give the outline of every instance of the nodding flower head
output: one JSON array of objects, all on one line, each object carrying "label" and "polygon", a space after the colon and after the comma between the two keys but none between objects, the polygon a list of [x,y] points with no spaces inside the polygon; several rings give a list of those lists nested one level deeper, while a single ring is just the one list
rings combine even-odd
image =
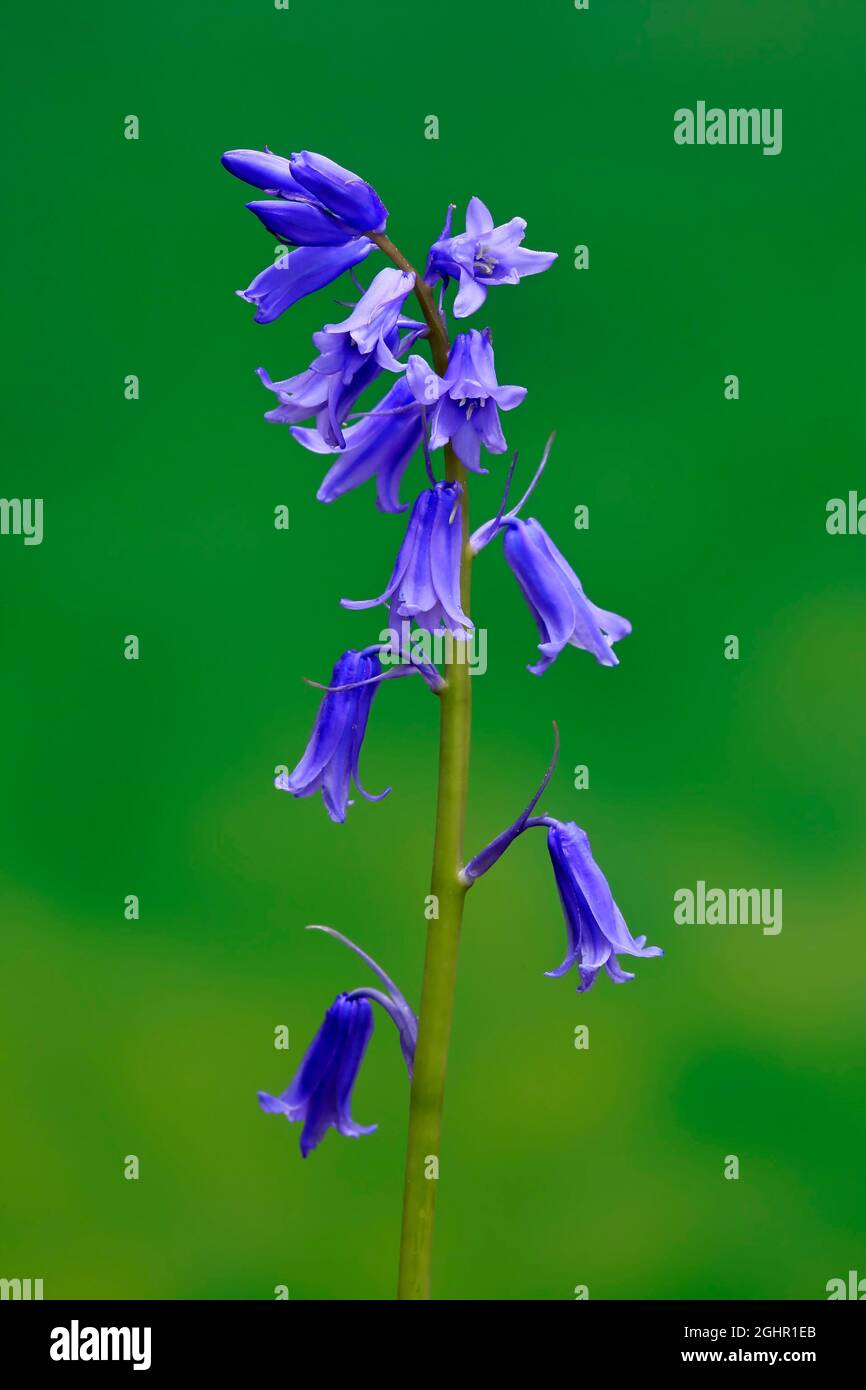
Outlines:
[{"label": "nodding flower head", "polygon": [[304,754],[292,772],[282,774],[275,779],[276,788],[304,798],[320,791],[331,821],[342,823],[345,819],[352,779],[362,797],[376,802],[388,794],[390,788],[375,796],[365,790],[359,780],[359,757],[373,698],[378,687],[376,680],[383,672],[375,651],[348,650],[334,665],[330,687],[352,687],[347,689],[326,689]]},{"label": "nodding flower head", "polygon": [[256,276],[247,289],[237,291],[239,297],[256,306],[255,322],[263,324],[270,323],[304,297],[322,288],[361,262],[373,249],[373,243],[362,238],[341,245],[303,246],[282,256]]},{"label": "nodding flower head", "polygon": [[556,253],[535,252],[521,247],[527,226],[524,219],[517,217],[496,228],[490,211],[478,197],[472,197],[467,208],[465,233],[451,237],[452,207],[449,211],[441,236],[432,246],[429,254],[426,277],[431,284],[441,277],[446,283],[451,278],[459,280],[459,289],[454,304],[454,315],[459,318],[469,316],[483,305],[489,288],[501,284],[517,284],[521,278],[539,273],[550,267],[557,258]]},{"label": "nodding flower head", "polygon": [[283,1114],[291,1122],[302,1121],[304,1126],[300,1141],[301,1154],[305,1157],[319,1144],[330,1126],[346,1137],[356,1138],[374,1132],[377,1125],[363,1126],[354,1121],[351,1114],[352,1091],[373,1030],[373,1009],[367,998],[354,999],[346,994],[340,994],[326,1012],[321,1026],[308,1050],[294,1079],[286,1091],[277,1097],[264,1092],[259,1092],[259,1103],[266,1113]]},{"label": "nodding flower head", "polygon": [[527,830],[543,827],[548,829],[548,847],[567,927],[568,947],[562,964],[547,974],[558,978],[577,963],[580,977],[578,993],[590,989],[602,965],[616,984],[632,979],[633,975],[620,967],[617,955],[628,955],[647,958],[664,955],[660,947],[646,947],[646,936],[633,938],[613,897],[606,879],[593,858],[586,833],[573,822],[564,823],[546,815],[534,816],[533,811],[549,783],[555,768],[559,749],[558,729],[556,733],[553,757],[543,780],[527,806],[517,819],[467,863],[460,875],[467,888],[492,868],[514,841]]},{"label": "nodding flower head", "polygon": [[418,495],[386,589],[376,598],[361,601],[341,600],[343,606],[350,609],[363,609],[390,602],[389,620],[392,629],[398,629],[401,619],[413,619],[418,627],[431,632],[447,629],[460,641],[474,628],[470,618],[462,611],[460,591],[460,575],[462,544],[462,522],[460,510],[460,483],[440,482]]},{"label": "nodding flower head", "polygon": [[588,599],[577,576],[538,521],[515,518],[505,523],[504,553],[526,600],[539,631],[541,659],[527,668],[532,674],[542,675],[565,647],[569,645],[591,652],[601,665],[614,666],[619,662],[612,649],[613,643],[629,634],[632,629],[629,621],[617,614],[600,608]]},{"label": "nodding flower head", "polygon": [[499,418],[499,409],[511,410],[522,402],[526,394],[525,388],[517,386],[500,386],[497,380],[490,332],[472,329],[457,336],[452,346],[444,377],[440,378],[420,356],[410,356],[407,372],[407,380],[418,402],[431,410],[430,448],[435,450],[450,441],[461,462],[471,471],[484,472],[480,464],[481,444],[491,453],[503,453],[507,448]]},{"label": "nodding flower head", "polygon": [[558,978],[577,963],[580,979],[578,992],[584,992],[591,988],[602,966],[616,984],[633,979],[635,975],[622,969],[616,957],[623,955],[646,958],[664,955],[662,948],[646,946],[646,936],[633,938],[612,895],[606,878],[593,858],[587,833],[575,823],[543,818],[548,826],[548,847],[567,927],[568,947],[561,965],[547,974]]},{"label": "nodding flower head", "polygon": [[539,522],[533,518],[525,522],[518,514],[533,492],[545,469],[554,439],[552,434],[548,439],[541,461],[526,491],[518,503],[506,512],[508,494],[517,458],[516,453],[509,472],[501,505],[496,516],[477,529],[470,538],[470,551],[479,553],[502,531],[506,559],[515,575],[539,630],[541,659],[527,669],[535,675],[542,675],[567,644],[590,651],[601,665],[614,666],[619,664],[611,645],[633,630],[627,619],[593,604],[586,596],[579,579]]},{"label": "nodding flower head", "polygon": [[[425,325],[402,316],[402,306],[414,283],[414,276],[395,269],[384,269],[376,276],[347,319],[339,323],[327,325],[312,337],[319,354],[306,371],[285,380],[273,382],[264,369],[257,369],[263,384],[277,395],[279,405],[264,416],[270,423],[297,425],[315,415],[318,434],[329,446],[340,449],[346,444],[342,426],[353,404],[384,368],[398,373],[404,370],[396,355],[408,349],[426,329]],[[401,329],[409,330],[401,341]]]},{"label": "nodding flower head", "polygon": [[399,989],[372,958],[347,938],[328,927],[316,926],[310,929],[326,932],[358,955],[378,977],[385,989],[363,988],[340,994],[326,1012],[322,1023],[289,1087],[279,1096],[258,1092],[259,1105],[267,1113],[282,1114],[291,1122],[304,1123],[299,1146],[305,1158],[321,1141],[331,1126],[343,1136],[355,1138],[373,1133],[377,1125],[362,1126],[353,1119],[351,1112],[352,1093],[374,1026],[372,1002],[382,1007],[397,1027],[402,1052],[411,1079],[417,1033],[417,1019]]}]

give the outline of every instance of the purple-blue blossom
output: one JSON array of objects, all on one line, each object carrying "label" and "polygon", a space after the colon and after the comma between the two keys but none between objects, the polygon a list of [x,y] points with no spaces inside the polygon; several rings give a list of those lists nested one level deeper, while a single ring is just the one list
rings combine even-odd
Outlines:
[{"label": "purple-blue blossom", "polygon": [[373,243],[363,238],[342,245],[330,246],[302,246],[281,256],[256,276],[246,290],[237,290],[238,297],[256,306],[255,322],[263,324],[272,322],[301,299],[331,283],[345,272],[359,264],[373,249]]},{"label": "purple-blue blossom", "polygon": [[317,493],[318,500],[329,503],[371,479],[375,479],[378,508],[386,513],[406,510],[407,505],[400,502],[400,482],[411,458],[422,442],[421,415],[414,396],[405,378],[401,376],[374,410],[344,431],[345,446],[342,450],[330,443],[320,430],[295,426],[290,427],[293,437],[308,450],[316,454],[339,455],[325,477]]},{"label": "purple-blue blossom", "polygon": [[273,203],[258,201],[248,205],[273,235],[298,248],[283,255],[257,275],[246,290],[236,291],[240,297],[256,306],[255,322],[268,324],[307,295],[327,285],[361,262],[373,249],[373,243],[362,233],[384,230],[388,214],[374,189],[358,176],[322,156],[304,150],[288,160],[271,152],[240,149],[223,154],[222,165],[238,178],[276,196]]},{"label": "purple-blue blossom", "polygon": [[490,452],[498,454],[506,451],[507,445],[499,421],[499,409],[512,410],[524,400],[527,389],[517,386],[500,386],[497,381],[490,330],[471,330],[457,336],[451,348],[444,377],[439,377],[424,359],[416,355],[410,355],[406,377],[416,399],[430,414],[430,449],[437,449],[450,441],[459,459],[469,471],[484,472],[480,465],[481,444]]},{"label": "purple-blue blossom", "polygon": [[576,574],[536,519],[524,520],[512,517],[504,523],[504,553],[523,593],[539,631],[541,659],[527,668],[535,675],[543,675],[565,646],[570,645],[591,652],[601,665],[616,666],[618,661],[611,644],[629,634],[632,629],[628,620],[613,612],[600,608],[588,599]]},{"label": "purple-blue blossom", "polygon": [[403,303],[414,286],[414,276],[392,268],[379,272],[345,321],[327,325],[312,337],[319,354],[306,371],[275,383],[261,367],[257,372],[266,387],[277,395],[279,405],[264,416],[269,422],[291,425],[316,417],[316,428],[327,445],[338,449],[346,446],[342,427],[352,406],[383,369],[402,373],[404,368],[395,355],[406,351],[427,330],[424,324],[402,316]]},{"label": "purple-blue blossom", "polygon": [[617,958],[621,955],[645,958],[663,956],[662,948],[646,946],[646,936],[632,937],[604,875],[594,859],[586,832],[573,822],[566,823],[544,816],[538,820],[548,826],[548,848],[567,928],[568,942],[566,954],[560,966],[545,973],[557,978],[577,964],[580,980],[578,992],[584,992],[592,987],[602,966],[615,984],[634,979],[633,973],[623,970]]},{"label": "purple-blue blossom", "polygon": [[360,233],[384,232],[387,222],[387,209],[373,187],[357,175],[324,156],[306,150],[291,156],[290,164],[293,177],[305,190],[333,215]]},{"label": "purple-blue blossom", "polygon": [[278,1097],[259,1091],[259,1104],[266,1113],[282,1114],[291,1122],[303,1122],[300,1144],[302,1156],[306,1157],[321,1142],[330,1126],[345,1137],[355,1138],[375,1132],[376,1125],[362,1126],[354,1120],[351,1113],[352,1091],[373,1030],[373,1012],[371,1003],[365,998],[355,999],[341,993],[329,1008],[290,1086]]},{"label": "purple-blue blossom", "polygon": [[[250,205],[266,226],[281,238],[299,245],[329,245],[337,238],[344,241],[363,233],[385,231],[387,210],[373,187],[355,174],[323,156],[307,151],[293,154],[289,160],[270,151],[239,149],[222,155],[223,166],[238,178],[297,207],[283,210],[277,202],[270,213],[266,203]],[[275,225],[268,224],[270,216],[276,219]]]},{"label": "purple-blue blossom", "polygon": [[370,956],[348,938],[328,927],[315,925],[311,930],[323,931],[346,946],[361,958],[381,981],[385,989],[361,988],[340,994],[329,1008],[289,1087],[279,1096],[258,1092],[259,1104],[266,1113],[281,1114],[290,1122],[304,1124],[299,1144],[304,1158],[321,1142],[330,1127],[345,1137],[355,1138],[374,1133],[377,1125],[362,1126],[353,1119],[351,1111],[352,1093],[374,1026],[372,1001],[384,1009],[397,1028],[402,1052],[411,1079],[417,1035],[417,1019],[404,997],[392,980]]},{"label": "purple-blue blossom", "polygon": [[521,278],[539,273],[551,267],[558,254],[532,251],[521,246],[526,230],[526,221],[518,216],[497,228],[487,206],[478,197],[472,197],[467,208],[465,233],[451,236],[451,223],[453,208],[449,208],[443,233],[430,249],[425,277],[431,285],[441,278],[447,283],[452,278],[460,281],[453,312],[457,318],[467,317],[483,306],[489,287],[502,284],[517,284]]},{"label": "purple-blue blossom", "polygon": [[555,768],[559,749],[558,729],[554,726],[556,735],[553,757],[541,784],[520,816],[468,862],[461,872],[462,882],[469,887],[492,868],[516,839],[528,830],[544,827],[548,830],[548,847],[567,929],[567,950],[561,965],[546,974],[557,978],[577,964],[580,978],[578,992],[584,992],[592,986],[602,966],[616,984],[635,978],[633,974],[623,970],[617,958],[619,954],[647,958],[664,955],[662,948],[646,946],[646,936],[633,938],[612,895],[606,878],[594,860],[586,832],[574,822],[563,822],[546,815],[533,816],[532,812],[549,783]]},{"label": "purple-blue blossom", "polygon": [[462,544],[462,530],[460,508],[461,484],[441,481],[420,494],[416,501],[386,589],[378,597],[366,600],[341,599],[342,606],[351,609],[364,609],[388,602],[390,627],[396,631],[402,619],[414,620],[418,627],[433,632],[446,629],[462,641],[473,628],[472,620],[463,612],[460,591],[460,567]]},{"label": "purple-blue blossom", "polygon": [[[382,677],[382,668],[374,649],[361,651],[349,650],[338,659],[333,669],[330,684],[323,696],[305,752],[292,772],[282,774],[275,779],[274,786],[297,797],[306,797],[321,791],[326,810],[332,821],[341,823],[345,820],[352,780],[361,796],[370,801],[382,800],[391,788],[373,796],[365,790],[359,779],[359,758],[372,702],[378,688],[377,679]],[[346,686],[351,689],[332,689]]]}]

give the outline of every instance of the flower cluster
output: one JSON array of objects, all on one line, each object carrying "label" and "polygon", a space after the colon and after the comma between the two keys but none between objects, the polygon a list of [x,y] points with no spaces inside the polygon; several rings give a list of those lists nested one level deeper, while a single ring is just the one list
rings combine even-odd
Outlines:
[{"label": "flower cluster", "polygon": [[[457,283],[450,310],[459,321],[482,309],[489,290],[546,271],[557,255],[524,248],[525,222],[517,217],[499,225],[480,198],[469,199],[463,233],[453,233],[451,206],[439,238],[430,246],[422,279],[385,236],[389,213],[372,185],[326,157],[306,151],[284,158],[268,151],[235,150],[222,157],[228,172],[269,196],[246,205],[279,244],[277,257],[239,295],[256,308],[256,323],[271,323],[300,299],[350,273],[356,294],[345,317],[313,334],[315,355],[305,368],[276,380],[262,367],[257,374],[276,402],[264,419],[284,426],[307,452],[330,459],[316,496],[326,504],[372,481],[378,508],[387,514],[412,510],[386,586],[374,599],[342,599],[343,607],[357,611],[387,605],[390,626],[470,640],[474,630],[462,581],[466,562],[501,535],[504,554],[539,632],[538,659],[527,669],[540,677],[569,645],[589,652],[603,667],[619,664],[612,646],[632,631],[628,620],[590,601],[577,574],[538,520],[520,515],[547,463],[551,441],[523,498],[507,509],[515,454],[497,513],[470,535],[466,526],[466,477],[489,472],[485,458],[508,452],[501,415],[522,405],[525,387],[499,384],[490,329],[472,327],[447,338],[448,289]],[[279,1097],[261,1094],[262,1108],[304,1123],[300,1149],[309,1154],[330,1126],[351,1137],[372,1132],[351,1117],[351,1094],[372,1030],[374,1001],[391,1015],[411,1074],[418,1023],[399,991],[372,960],[345,938],[339,938],[366,961],[386,988],[340,994],[330,1008],[290,1087]],[[466,888],[483,876],[523,831],[543,825],[567,928],[569,949],[555,976],[577,966],[580,991],[590,988],[602,967],[615,983],[630,979],[618,957],[659,955],[659,949],[631,936],[582,828],[532,813],[553,772],[553,763],[527,810],[461,871]],[[306,749],[294,769],[276,778],[277,788],[299,798],[320,793],[331,821],[344,822],[353,785],[370,802],[388,794],[366,792],[359,778],[360,754],[375,693],[384,679],[417,672],[437,694],[447,685],[447,672],[416,661],[408,650],[385,669],[382,645],[343,652],[332,669]],[[412,503],[401,500],[403,481],[414,458],[423,459],[427,474]],[[357,270],[376,251],[391,261],[362,285]],[[436,476],[432,455],[443,447],[450,462],[444,479]],[[383,375],[386,383],[378,400],[357,408]],[[407,300],[415,295],[424,320],[408,315]],[[433,362],[419,352],[427,339]]]}]

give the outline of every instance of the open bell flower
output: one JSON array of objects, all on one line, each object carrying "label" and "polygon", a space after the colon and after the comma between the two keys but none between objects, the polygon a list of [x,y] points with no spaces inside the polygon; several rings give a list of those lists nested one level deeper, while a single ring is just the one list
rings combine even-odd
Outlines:
[{"label": "open bell flower", "polygon": [[341,599],[342,606],[349,609],[365,609],[389,602],[389,619],[392,629],[398,629],[401,619],[412,619],[418,627],[431,632],[447,630],[462,641],[474,627],[462,608],[460,593],[460,575],[462,540],[462,521],[460,511],[461,484],[441,481],[420,494],[416,501],[386,589],[379,597],[361,601]]},{"label": "open bell flower", "polygon": [[331,283],[345,272],[359,264],[373,249],[373,243],[362,238],[339,245],[304,246],[283,255],[257,275],[246,289],[236,291],[239,297],[256,306],[255,322],[263,324],[272,322],[301,299]]},{"label": "open bell flower", "polygon": [[557,259],[557,254],[531,251],[521,246],[526,230],[526,221],[518,216],[497,228],[487,206],[478,197],[472,197],[467,208],[465,233],[451,237],[451,208],[441,236],[431,247],[425,277],[432,285],[438,278],[459,280],[459,287],[454,306],[454,315],[459,318],[469,316],[483,305],[489,288],[500,284],[517,284],[521,278],[543,272]]},{"label": "open bell flower", "polygon": [[275,383],[263,368],[257,370],[264,385],[276,394],[279,404],[264,416],[269,422],[291,425],[316,417],[316,430],[331,448],[346,447],[342,426],[356,400],[384,369],[401,373],[405,368],[395,355],[405,351],[426,331],[426,326],[402,315],[403,303],[414,286],[414,275],[386,268],[376,276],[347,319],[326,326],[312,337],[319,354],[306,371]]},{"label": "open bell flower", "polygon": [[320,791],[330,820],[341,824],[346,818],[352,780],[365,800],[381,801],[391,789],[374,796],[365,790],[359,779],[359,758],[373,699],[378,687],[375,678],[383,674],[376,652],[349,650],[340,657],[333,668],[330,687],[352,686],[350,689],[326,689],[304,754],[294,769],[275,778],[274,786],[299,798],[310,796]]},{"label": "open bell flower", "polygon": [[617,957],[621,955],[648,958],[664,955],[662,948],[646,946],[646,936],[633,938],[612,895],[608,882],[593,857],[587,833],[574,822],[563,822],[546,815],[532,815],[554,772],[559,752],[559,735],[555,725],[555,745],[552,760],[539,787],[520,816],[467,863],[459,876],[467,888],[493,867],[516,839],[527,831],[542,827],[548,830],[548,848],[567,928],[568,943],[565,957],[559,967],[546,973],[553,977],[560,977],[577,964],[580,980],[578,992],[590,990],[602,966],[615,984],[634,979],[633,974],[622,969]]},{"label": "open bell flower", "polygon": [[401,504],[399,494],[402,477],[411,458],[422,442],[422,422],[414,394],[402,375],[375,409],[344,431],[344,449],[331,444],[319,429],[291,426],[291,433],[296,440],[312,453],[339,455],[318,488],[317,499],[327,504],[371,479],[375,479],[378,508],[386,512],[406,511],[408,504]]},{"label": "open bell flower", "polygon": [[565,647],[569,645],[591,652],[602,665],[617,666],[618,660],[611,646],[633,630],[629,621],[617,614],[600,608],[588,599],[576,574],[537,520],[513,518],[504,521],[504,553],[522,591],[539,630],[541,659],[527,668],[532,674],[542,675]]},{"label": "open bell flower", "polygon": [[512,410],[524,400],[527,389],[517,386],[500,386],[497,381],[490,330],[473,330],[457,335],[451,348],[444,377],[439,377],[424,359],[416,355],[410,356],[406,375],[408,383],[417,401],[430,412],[430,449],[436,449],[450,441],[457,455],[466,468],[474,472],[484,472],[480,464],[481,444],[491,453],[500,454],[507,449],[499,418],[499,409]]},{"label": "open bell flower", "polygon": [[602,966],[615,984],[634,979],[634,974],[623,970],[617,958],[621,955],[645,958],[663,956],[663,949],[646,945],[646,936],[632,937],[604,875],[594,860],[587,833],[575,823],[542,818],[548,826],[548,847],[568,933],[568,947],[561,966],[545,973],[552,977],[560,977],[577,964],[580,978],[578,992],[585,992],[592,987]]},{"label": "open bell flower", "polygon": [[289,1087],[279,1096],[258,1092],[259,1105],[266,1113],[283,1115],[290,1123],[303,1123],[300,1141],[301,1156],[306,1157],[323,1139],[330,1127],[345,1137],[356,1138],[374,1133],[377,1125],[362,1126],[353,1119],[351,1111],[352,1092],[374,1027],[372,1003],[377,1003],[389,1016],[397,1028],[402,1052],[411,1080],[418,1029],[417,1018],[394,982],[368,954],[346,937],[329,927],[316,925],[308,929],[324,932],[358,955],[379,979],[384,988],[361,988],[339,995],[329,1008]]},{"label": "open bell flower", "polygon": [[278,1097],[259,1092],[259,1102],[265,1113],[282,1114],[291,1122],[304,1122],[299,1147],[304,1158],[321,1142],[330,1126],[346,1137],[355,1138],[375,1132],[376,1125],[364,1126],[357,1123],[351,1116],[352,1091],[373,1030],[373,1009],[367,998],[354,999],[341,993],[326,1012],[323,1022],[288,1089]]}]

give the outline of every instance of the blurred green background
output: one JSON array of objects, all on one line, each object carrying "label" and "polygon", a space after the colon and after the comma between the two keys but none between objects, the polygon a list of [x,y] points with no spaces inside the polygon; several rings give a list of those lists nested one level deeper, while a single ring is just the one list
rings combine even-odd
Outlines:
[{"label": "blurred green background", "polygon": [[[6,183],[3,496],[45,498],[45,543],[2,537],[2,955],[0,959],[0,1276],[44,1277],[46,1297],[242,1298],[389,1299],[395,1286],[408,1084],[389,1024],[379,1023],[356,1093],[355,1115],[380,1131],[354,1144],[333,1134],[303,1163],[296,1130],[258,1112],[255,1090],[282,1090],[333,995],[364,982],[363,967],[303,924],[324,921],[360,940],[418,1001],[434,805],[437,708],[419,680],[378,694],[362,763],[367,785],[395,789],[379,807],[359,802],[336,828],[320,804],[274,793],[273,768],[300,756],[318,699],[300,677],[326,678],[338,651],[376,639],[380,618],[337,606],[382,589],[404,522],[375,512],[370,486],[326,509],[314,500],[322,464],[260,418],[270,403],[253,369],[284,377],[308,365],[312,330],[339,315],[329,289],[265,328],[233,294],[270,260],[271,244],[218,155],[237,145],[324,151],[374,182],[390,209],[394,240],[420,261],[450,202],[482,195],[499,221],[526,216],[528,246],[561,253],[551,273],[488,296],[500,378],[530,392],[504,426],[528,476],[552,427],[558,443],[533,506],[597,601],[633,619],[617,671],[569,649],[542,681],[527,674],[536,632],[497,546],[476,566],[474,617],[489,630],[489,672],[476,681],[468,850],[479,846],[523,805],[547,761],[556,717],[564,751],[544,807],[584,825],[631,928],[667,950],[621,989],[603,978],[589,997],[542,974],[561,959],[565,935],[542,836],[528,836],[470,897],[464,934],[441,1157],[435,1295],[455,1299],[569,1299],[585,1283],[592,1298],[824,1297],[827,1279],[865,1268],[863,871],[866,538],[826,534],[826,500],[864,488],[862,71],[866,16],[855,0],[728,0],[500,3],[491,9],[319,0],[97,4],[86,12],[56,2],[7,16],[3,85]],[[676,147],[672,112],[697,103],[784,108],[784,149]],[[784,889],[784,930],[673,925],[673,892],[696,883]],[[476,523],[496,510],[505,465],[471,488]],[[125,634],[140,636],[141,660],[123,660]],[[276,1025],[290,1027],[291,1053],[274,1051]],[[725,1155],[740,1156],[740,1181],[723,1180]],[[123,399],[126,374],[141,377],[140,401]],[[740,661],[723,659],[725,635],[740,636]],[[278,503],[291,507],[290,531],[272,528]],[[140,1181],[123,1180],[126,1154],[139,1155]],[[727,373],[741,377],[740,401],[722,396]],[[590,270],[572,268],[577,243],[590,246]],[[128,893],[141,895],[140,921],[122,915]],[[574,790],[574,765],[589,765],[590,789]],[[123,139],[125,115],[140,117],[140,140]],[[590,530],[574,531],[578,503],[590,506]],[[428,114],[440,118],[439,142],[423,139]],[[588,1052],[572,1044],[579,1023],[591,1028]]]}]

